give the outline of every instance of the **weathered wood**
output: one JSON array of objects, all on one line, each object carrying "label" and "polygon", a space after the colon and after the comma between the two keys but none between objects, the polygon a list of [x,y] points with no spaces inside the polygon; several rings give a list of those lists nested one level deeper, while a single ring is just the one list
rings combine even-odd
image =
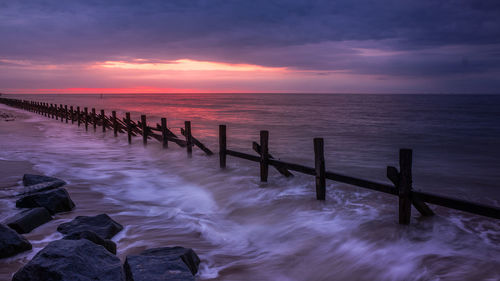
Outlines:
[{"label": "weathered wood", "polygon": [[69,116],[68,115],[68,109],[67,105],[63,106],[65,107],[65,113],[66,121],[65,119],[66,122],[64,123],[68,123]]},{"label": "weathered wood", "polygon": [[[172,138],[178,138],[177,135],[175,135],[172,131],[168,129],[168,126],[167,129],[167,135]],[[163,129],[161,125],[159,124],[157,124],[157,130],[162,131],[163,131]]]},{"label": "weathered wood", "polygon": [[128,111],[126,114],[126,117],[125,122],[127,129],[128,143],[131,144],[132,140],[132,130],[130,114]]},{"label": "weathered wood", "polygon": [[[434,215],[434,212],[422,201],[417,198],[412,198],[414,197],[410,196],[411,202],[414,207],[424,216],[430,216]],[[400,181],[400,175],[397,169],[398,168],[396,168],[392,166],[388,166],[387,169],[387,176],[395,186],[397,189]]]},{"label": "weathered wood", "polygon": [[255,162],[260,162],[260,157],[257,156],[244,153],[228,149],[226,149],[226,155],[234,156],[235,157],[244,159]]},{"label": "weathered wood", "polygon": [[104,132],[106,131],[106,127],[107,125],[106,120],[105,113],[103,109],[101,109],[101,117],[102,127],[102,131]]},{"label": "weathered wood", "polygon": [[97,125],[97,117],[95,108],[92,108],[92,111],[91,122],[93,125],[94,132],[96,131]]},{"label": "weathered wood", "polygon": [[418,191],[412,191],[412,198],[416,198],[424,202],[441,206],[449,208],[463,211],[491,218],[500,219],[500,208],[492,206],[476,203],[454,198]]},{"label": "weathered wood", "polygon": [[146,145],[147,145],[148,133],[146,118],[146,115],[141,115],[142,130],[143,140],[143,144]]},{"label": "weathered wood", "polygon": [[314,138],[314,147],[315,161],[316,183],[316,196],[317,200],[325,200],[326,194],[326,178],[324,152],[324,143],[323,138]]},{"label": "weathered wood", "polygon": [[85,130],[88,131],[88,122],[89,118],[88,113],[88,109],[86,106],[84,109],[84,116]]},{"label": "weathered wood", "polygon": [[161,123],[162,141],[162,147],[164,148],[168,148],[168,141],[167,136],[168,138],[167,127],[167,119],[165,118],[161,118]]},{"label": "weathered wood", "polygon": [[191,129],[191,125],[190,121],[185,121],[185,131],[186,145],[188,157],[191,157],[192,155],[192,140]]},{"label": "weathered wood", "polygon": [[410,198],[412,187],[412,150],[408,149],[401,149],[399,154],[400,174],[400,178],[398,187],[399,205],[399,224],[409,224],[411,217],[411,198]]},{"label": "weathered wood", "polygon": [[226,168],[226,159],[227,149],[226,130],[226,125],[219,125],[219,158],[220,168]]},{"label": "weathered wood", "polygon": [[[213,152],[191,134],[191,139],[193,144],[195,145],[203,151],[204,151],[206,155],[213,155]],[[181,134],[185,136],[185,131],[182,127],[181,130]]]},{"label": "weathered wood", "polygon": [[[280,166],[273,166],[278,172],[286,177],[293,177],[293,174],[285,168]],[[253,142],[252,145],[253,150],[260,155],[261,153],[261,148],[259,144],[255,142]],[[270,153],[269,154],[269,159],[275,159]]]},{"label": "weathered wood", "polygon": [[77,122],[79,128],[81,124],[80,108],[81,107],[77,106]]},{"label": "weathered wood", "polygon": [[73,106],[70,106],[70,113],[71,123],[74,124],[74,110]]},{"label": "weathered wood", "polygon": [[60,121],[63,122],[64,120],[63,121],[64,117],[64,111],[63,106],[64,105],[60,104]]},{"label": "weathered wood", "polygon": [[260,178],[261,182],[267,182],[268,176],[269,154],[268,150],[268,146],[269,132],[264,130],[260,131],[260,145],[261,149],[260,158]]},{"label": "weathered wood", "polygon": [[116,115],[116,111],[112,111],[112,118],[113,126],[114,136],[117,137],[118,131],[118,124]]}]

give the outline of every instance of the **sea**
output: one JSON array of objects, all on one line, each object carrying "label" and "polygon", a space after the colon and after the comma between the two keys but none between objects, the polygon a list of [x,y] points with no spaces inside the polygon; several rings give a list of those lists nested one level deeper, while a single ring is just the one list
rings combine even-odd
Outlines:
[{"label": "sea", "polygon": [[[184,149],[171,142],[166,150],[154,138],[144,147],[141,137],[134,137],[130,146],[125,133],[114,137],[112,131],[68,124],[33,113],[15,110],[28,116],[23,122],[31,124],[35,131],[30,133],[9,133],[10,137],[0,139],[0,160],[30,161],[38,172],[66,180],[69,193],[78,194],[77,208],[71,214],[61,216],[58,222],[67,221],[77,215],[107,213],[126,228],[114,238],[120,259],[152,247],[181,246],[193,248],[202,260],[197,280],[500,280],[500,221],[432,205],[435,217],[423,217],[413,208],[410,226],[398,225],[398,197],[327,180],[326,201],[316,201],[314,177],[293,172],[295,176],[287,179],[271,168],[267,184],[260,182],[258,163],[228,156],[226,169],[219,169],[218,146],[218,125],[226,124],[228,149],[257,155],[252,149],[252,141],[259,142],[260,130],[269,130],[269,151],[275,159],[314,167],[314,138],[324,138],[326,170],[355,177],[390,184],[386,176],[387,166],[399,167],[398,156],[400,148],[413,149],[413,189],[500,207],[500,95],[299,94],[37,94],[33,95],[6,95],[10,97],[77,107],[116,112],[121,119],[128,111],[136,122],[145,113],[149,126],[156,126],[164,116],[171,131],[179,136],[185,121],[191,121],[192,135],[216,154],[209,156],[195,147],[191,158]],[[60,238],[54,229],[40,227],[33,252],[13,258],[26,263],[46,243]],[[3,205],[2,215],[7,217],[15,212]]]}]

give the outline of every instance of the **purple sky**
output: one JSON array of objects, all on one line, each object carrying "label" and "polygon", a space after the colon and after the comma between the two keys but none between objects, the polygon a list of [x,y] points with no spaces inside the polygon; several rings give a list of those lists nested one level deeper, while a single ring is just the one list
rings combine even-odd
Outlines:
[{"label": "purple sky", "polygon": [[[0,92],[61,91],[72,88],[99,89],[151,89],[171,91],[323,92],[458,93],[500,93],[500,0],[431,0],[409,1],[405,0],[279,1],[221,1],[217,0],[195,1],[69,1],[0,1]],[[241,70],[239,64],[252,65],[246,70]],[[190,60],[189,64],[181,64],[178,60]],[[214,62],[208,64],[194,62]]]}]

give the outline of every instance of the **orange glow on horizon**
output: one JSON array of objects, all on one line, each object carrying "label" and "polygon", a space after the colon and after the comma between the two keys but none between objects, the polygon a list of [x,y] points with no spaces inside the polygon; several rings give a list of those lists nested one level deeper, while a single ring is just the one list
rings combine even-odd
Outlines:
[{"label": "orange glow on horizon", "polygon": [[241,72],[283,72],[288,69],[284,67],[267,67],[258,65],[246,64],[234,64],[217,62],[207,61],[199,61],[187,59],[180,59],[172,61],[149,62],[146,60],[140,59],[136,59],[132,61],[107,61],[93,65],[92,67],[103,68],[113,68],[133,70],[165,71],[218,71]]}]

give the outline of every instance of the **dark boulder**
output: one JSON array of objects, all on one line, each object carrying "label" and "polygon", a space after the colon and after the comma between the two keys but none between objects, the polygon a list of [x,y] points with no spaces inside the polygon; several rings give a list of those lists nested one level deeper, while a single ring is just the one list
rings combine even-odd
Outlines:
[{"label": "dark boulder", "polygon": [[13,275],[13,281],[30,281],[34,280],[41,281],[96,281],[100,280],[105,281],[123,281],[124,277],[120,260],[115,256],[102,247],[91,242],[85,239],[79,240],[59,240],[51,242],[47,246],[34,256],[32,260],[17,272]]},{"label": "dark boulder", "polygon": [[25,210],[6,220],[6,224],[17,232],[21,234],[30,232],[37,227],[51,220],[52,218],[49,212],[43,207],[39,207],[33,209]]},{"label": "dark boulder", "polygon": [[180,247],[164,247],[162,248],[158,248],[146,250],[140,254],[127,256],[124,266],[125,274],[128,281],[139,281],[174,280],[195,280],[194,276],[197,272],[200,261],[195,252],[191,249]]},{"label": "dark boulder", "polygon": [[23,237],[10,228],[0,223],[0,258],[9,257],[28,250],[32,250],[32,245]]},{"label": "dark boulder", "polygon": [[57,188],[62,186],[65,185],[65,182],[60,180],[55,180],[57,181],[52,181],[31,185],[24,188],[23,191],[20,192],[16,195],[26,195],[49,190]]},{"label": "dark boulder", "polygon": [[100,245],[107,249],[110,253],[115,254],[116,254],[116,245],[113,241],[106,239],[104,239],[92,231],[84,231],[80,232],[76,232],[66,236],[63,239],[69,240],[73,240],[86,239],[98,245]]},{"label": "dark boulder", "polygon": [[58,182],[62,185],[59,186],[66,184],[64,181],[57,178],[40,175],[28,174],[24,174],[23,179],[23,185],[26,186],[36,185],[37,184],[49,182]]},{"label": "dark boulder", "polygon": [[58,226],[57,230],[63,234],[67,235],[88,230],[92,231],[103,238],[108,239],[112,238],[112,237],[123,229],[123,226],[118,223],[112,219],[106,214],[101,214],[94,216],[78,216],[70,222],[64,223]]},{"label": "dark boulder", "polygon": [[16,207],[23,208],[27,208],[44,207],[52,214],[63,212],[71,211],[75,205],[71,199],[67,191],[63,188],[57,188],[57,189],[36,193],[22,197],[16,201]]}]

